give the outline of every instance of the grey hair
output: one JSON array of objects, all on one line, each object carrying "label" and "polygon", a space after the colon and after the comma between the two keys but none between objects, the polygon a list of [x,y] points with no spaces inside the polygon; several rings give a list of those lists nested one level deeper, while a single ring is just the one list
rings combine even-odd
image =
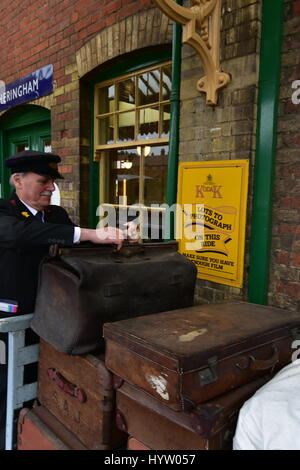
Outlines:
[{"label": "grey hair", "polygon": [[10,185],[14,186],[15,188],[14,177],[16,175],[23,176],[27,173],[23,172],[21,173],[13,173],[10,177],[9,181]]}]

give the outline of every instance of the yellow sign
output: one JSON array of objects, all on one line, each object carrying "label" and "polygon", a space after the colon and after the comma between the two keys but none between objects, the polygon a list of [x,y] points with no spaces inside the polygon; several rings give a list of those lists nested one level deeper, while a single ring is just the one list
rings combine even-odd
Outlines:
[{"label": "yellow sign", "polygon": [[179,176],[176,237],[179,243],[179,251],[194,262],[198,271],[198,278],[209,280],[214,282],[232,286],[241,287],[243,280],[246,215],[248,185],[248,160],[231,160],[227,161],[193,162],[181,163],[179,167]]}]

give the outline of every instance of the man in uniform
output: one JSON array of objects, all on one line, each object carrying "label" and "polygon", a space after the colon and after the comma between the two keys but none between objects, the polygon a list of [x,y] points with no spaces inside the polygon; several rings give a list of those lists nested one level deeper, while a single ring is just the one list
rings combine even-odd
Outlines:
[{"label": "man in uniform", "polygon": [[[18,306],[17,314],[33,313],[34,309],[38,279],[38,270],[41,260],[48,252],[51,244],[71,245],[84,241],[96,243],[111,243],[121,247],[124,237],[123,231],[112,227],[95,230],[81,228],[75,226],[64,209],[58,206],[50,205],[51,196],[54,189],[54,180],[62,177],[58,171],[58,164],[61,160],[58,155],[30,150],[17,153],[5,161],[6,166],[11,169],[11,183],[15,189],[8,200],[0,199],[0,300],[16,302]],[[0,363],[0,449],[4,448],[5,428],[6,398],[7,366]],[[0,333],[0,340],[7,342],[7,335]]]}]

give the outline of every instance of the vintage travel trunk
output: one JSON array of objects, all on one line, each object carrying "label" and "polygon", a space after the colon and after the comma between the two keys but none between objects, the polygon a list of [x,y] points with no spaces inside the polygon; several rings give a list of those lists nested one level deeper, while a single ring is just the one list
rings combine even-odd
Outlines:
[{"label": "vintage travel trunk", "polygon": [[42,340],[40,347],[40,354],[38,366],[38,398],[41,404],[46,408],[89,449],[96,450],[113,449],[123,445],[126,441],[126,436],[117,429],[115,422],[115,392],[113,388],[112,374],[105,367],[103,354],[72,356],[60,352],[50,345]]},{"label": "vintage travel trunk", "polygon": [[148,447],[144,445],[144,444],[133,437],[129,437],[128,440],[127,446],[127,450],[144,450],[148,451],[153,450]]},{"label": "vintage travel trunk", "polygon": [[38,291],[34,315],[31,327],[41,337],[59,350],[71,354],[84,354],[104,347],[102,332],[103,323],[185,307],[192,305],[196,278],[196,269],[193,263],[177,252],[177,243],[150,243],[126,245],[118,252],[110,245],[75,247],[53,251],[53,257],[46,258],[41,266]]},{"label": "vintage travel trunk", "polygon": [[87,448],[69,431],[47,410],[42,406],[38,406],[32,409],[23,408],[19,414],[18,423],[18,441],[17,450],[87,450]]},{"label": "vintage travel trunk", "polygon": [[[270,378],[270,374],[254,381],[198,406],[192,411],[175,411],[137,388],[125,383],[117,390],[117,423],[120,428],[149,448],[156,450],[186,450],[190,449],[209,450],[224,450],[232,448],[232,440],[235,430],[239,410],[245,401],[253,395],[257,389],[264,385]],[[134,443],[131,442],[131,450]]]},{"label": "vintage travel trunk", "polygon": [[104,334],[106,341],[106,351],[105,360],[107,368],[126,381],[139,387],[175,410],[186,410],[194,407],[196,403],[205,402],[215,397],[252,381],[270,371],[276,371],[291,361],[293,339],[299,338],[300,318],[299,313],[242,302],[223,303],[198,306],[132,319],[120,321],[104,325]]}]

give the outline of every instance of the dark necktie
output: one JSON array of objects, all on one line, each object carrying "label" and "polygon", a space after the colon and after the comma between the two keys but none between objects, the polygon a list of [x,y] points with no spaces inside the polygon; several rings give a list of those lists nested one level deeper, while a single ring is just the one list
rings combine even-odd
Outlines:
[{"label": "dark necktie", "polygon": [[43,211],[38,211],[35,216],[35,218],[41,222],[43,222]]}]

